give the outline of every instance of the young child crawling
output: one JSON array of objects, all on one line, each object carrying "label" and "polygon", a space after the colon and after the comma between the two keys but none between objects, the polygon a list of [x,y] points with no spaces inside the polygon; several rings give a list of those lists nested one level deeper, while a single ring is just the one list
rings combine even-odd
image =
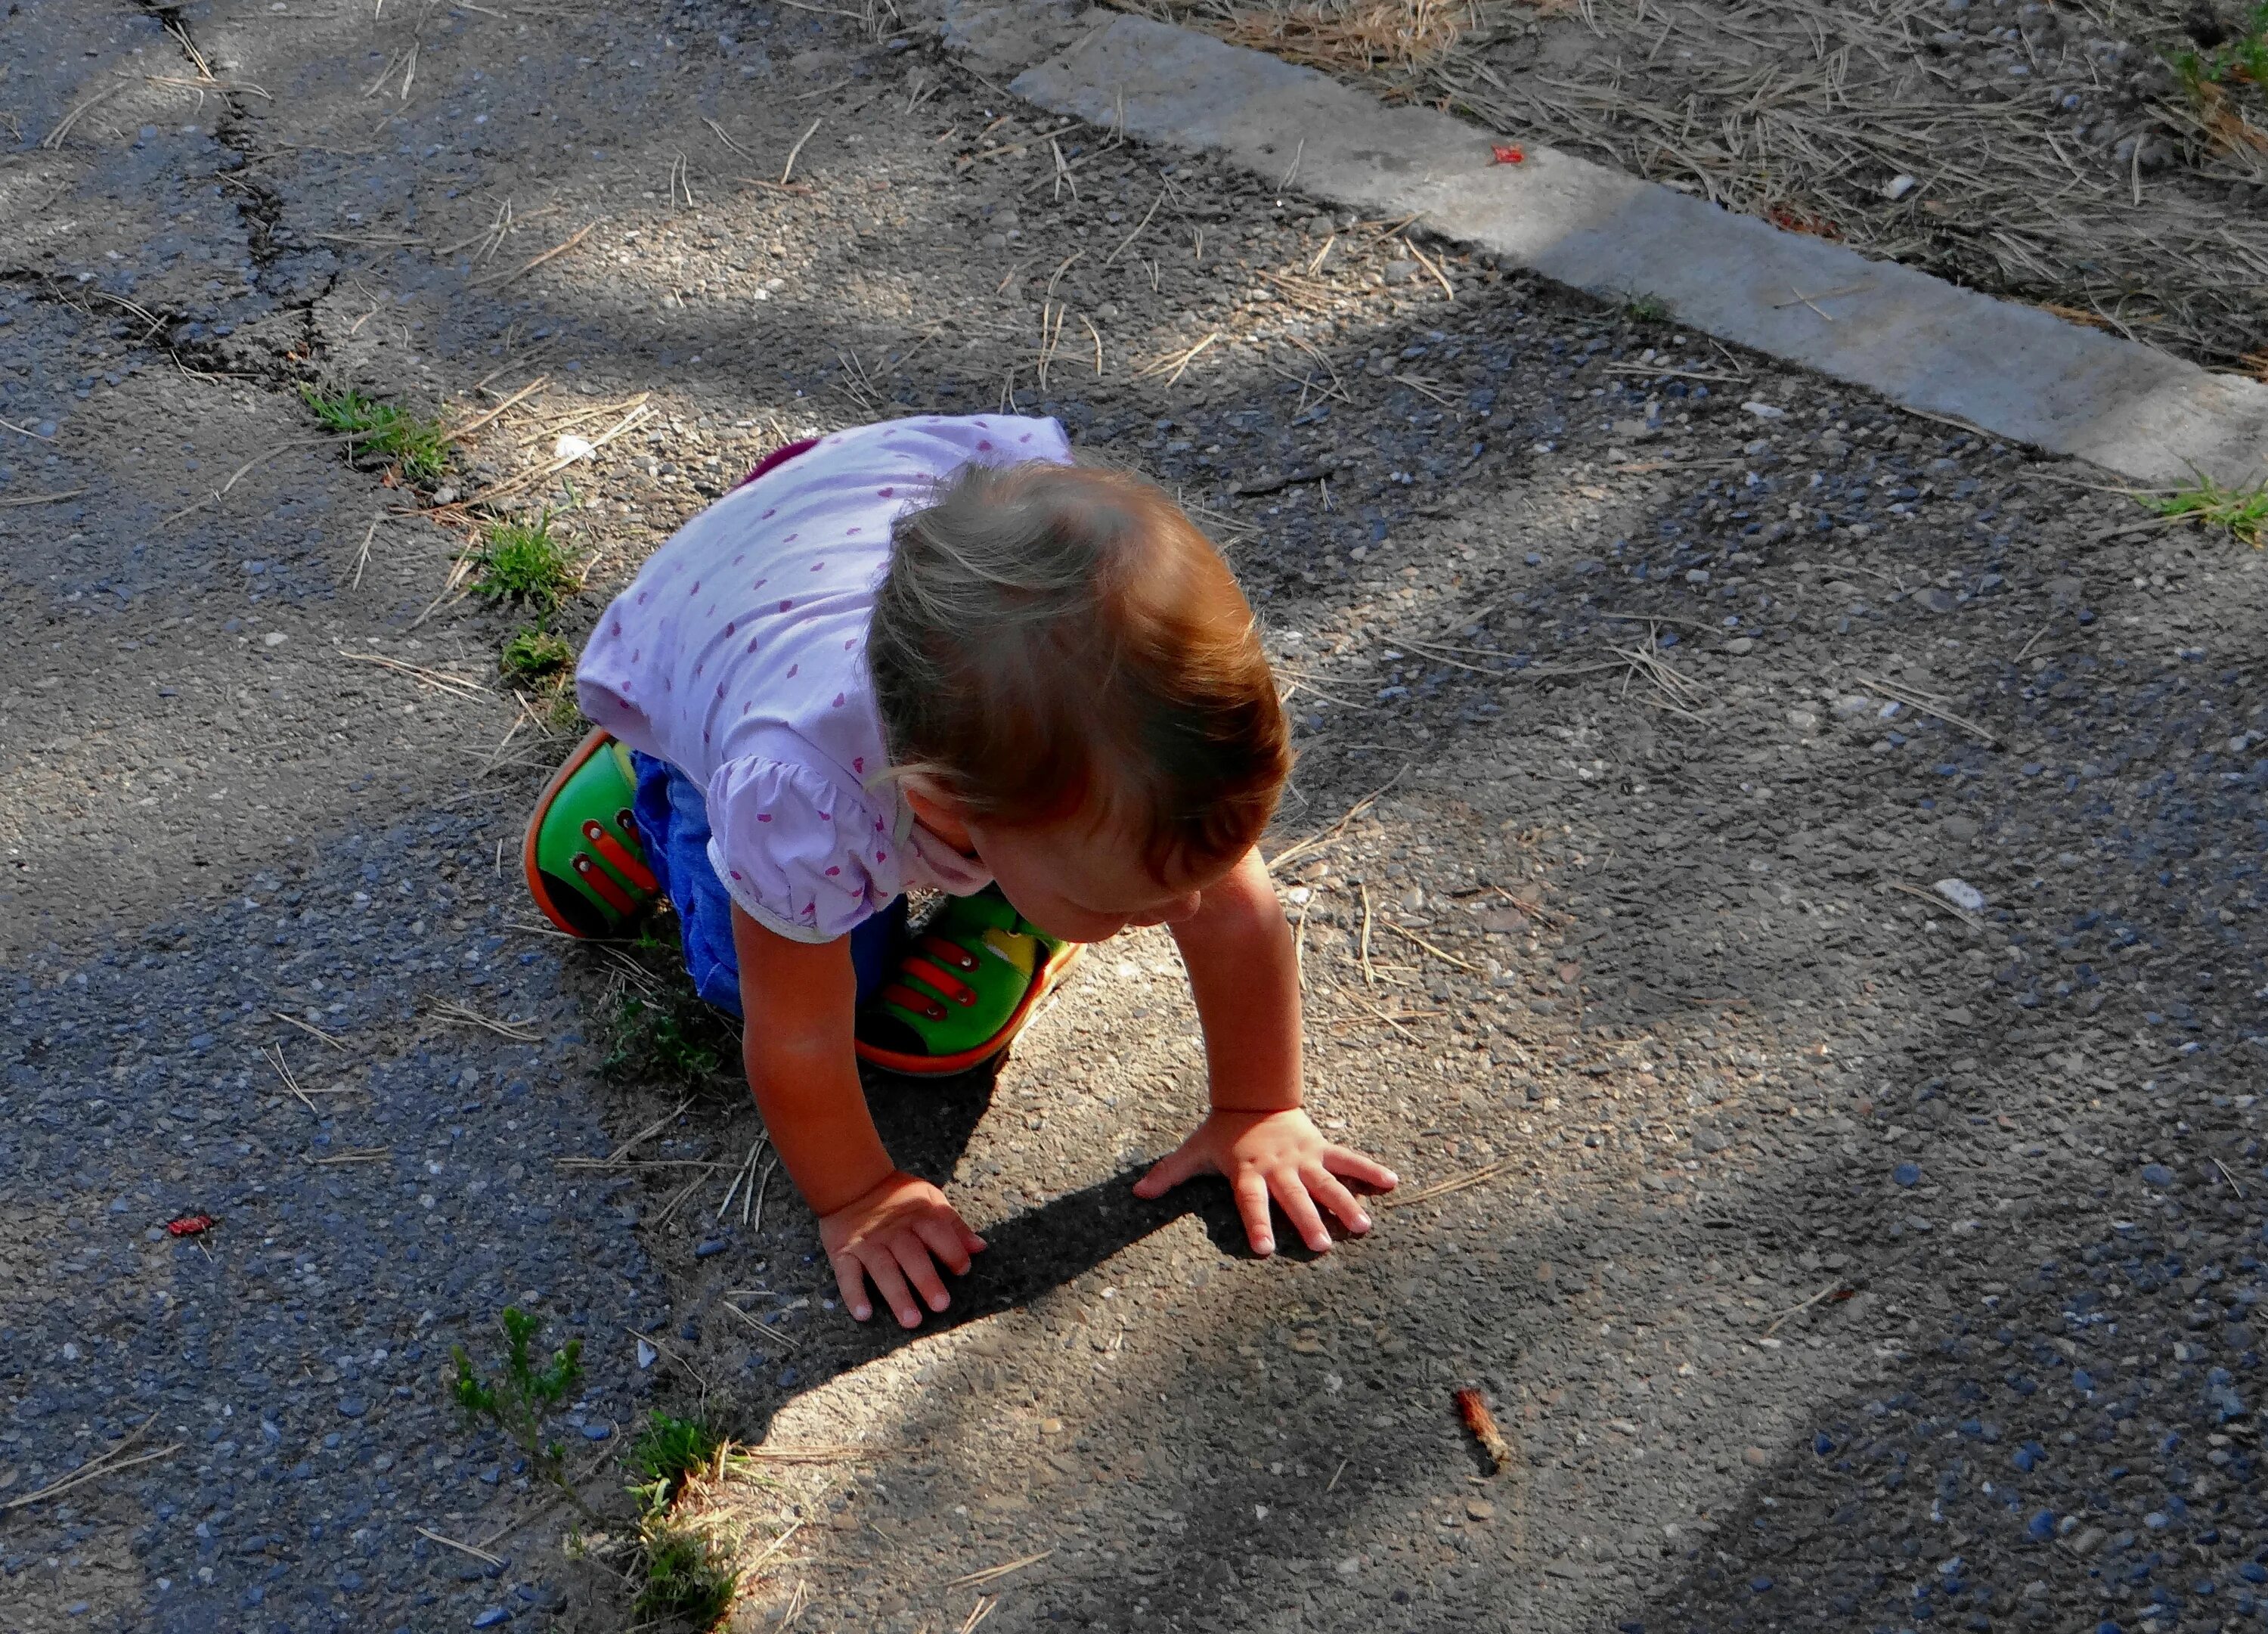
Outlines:
[{"label": "young child crawling", "polygon": [[[1203,1172],[1226,1177],[1255,1253],[1272,1253],[1271,1199],[1311,1250],[1329,1248],[1326,1212],[1359,1234],[1371,1223],[1347,1182],[1387,1190],[1396,1177],[1369,1158],[1327,1141],[1301,1109],[1300,1008],[1292,937],[1256,847],[1290,766],[1285,721],[1248,605],[1214,548],[1160,489],[1139,478],[1074,465],[1062,428],[1050,419],[927,416],[879,423],[782,449],[662,547],[602,617],[578,666],[579,702],[598,727],[552,780],[528,826],[526,868],[539,905],[573,934],[613,935],[664,894],[676,909],[690,975],[703,998],[744,1017],[747,1078],[777,1156],[813,1210],[848,1309],[869,1318],[868,1284],[907,1328],[949,1305],[939,1267],[961,1275],[984,1245],[937,1187],[895,1167],[863,1097],[858,1058],[905,1073],[960,1072],[1004,1049],[1085,944],[1133,926],[1167,925],[1182,952],[1207,1046],[1211,1111],[1134,1189],[1150,1197]],[[919,887],[949,894],[918,937],[908,937],[905,893]]]}]

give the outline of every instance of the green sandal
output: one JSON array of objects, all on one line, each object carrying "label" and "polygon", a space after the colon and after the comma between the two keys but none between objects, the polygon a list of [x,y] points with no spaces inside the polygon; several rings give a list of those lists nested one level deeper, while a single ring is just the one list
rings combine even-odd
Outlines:
[{"label": "green sandal", "polygon": [[1021,916],[995,887],[969,896],[950,899],[902,960],[895,978],[859,1013],[855,1048],[862,1060],[892,1071],[914,1076],[944,1076],[965,1071],[1004,1050],[1076,961],[1080,946],[1046,936]]},{"label": "green sandal", "polygon": [[526,880],[537,906],[554,924],[573,937],[590,938],[619,935],[654,903],[659,884],[647,865],[632,813],[636,778],[626,747],[600,729],[589,734],[549,781],[529,820],[522,857]]}]

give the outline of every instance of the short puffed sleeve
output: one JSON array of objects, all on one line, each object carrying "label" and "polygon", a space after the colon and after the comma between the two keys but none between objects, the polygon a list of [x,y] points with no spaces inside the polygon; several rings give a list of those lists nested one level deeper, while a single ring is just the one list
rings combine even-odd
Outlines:
[{"label": "short puffed sleeve", "polygon": [[711,822],[710,860],[733,901],[761,925],[792,940],[817,944],[845,935],[897,894],[893,883],[878,880],[865,861],[875,854],[867,841],[877,820],[857,793],[835,784],[805,765],[750,756],[725,762],[712,775],[706,792]]}]

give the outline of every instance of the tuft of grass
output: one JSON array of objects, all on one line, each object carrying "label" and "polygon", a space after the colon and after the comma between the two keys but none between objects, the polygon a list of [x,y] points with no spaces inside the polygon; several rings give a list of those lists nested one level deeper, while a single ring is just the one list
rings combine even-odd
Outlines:
[{"label": "tuft of grass", "polygon": [[2268,545],[2268,478],[2248,488],[2229,489],[2201,475],[2192,485],[2167,495],[2141,496],[2140,504],[2161,516],[2221,528],[2239,541],[2257,549]]},{"label": "tuft of grass", "polygon": [[715,1628],[731,1609],[736,1588],[735,1573],[718,1560],[709,1539],[655,1517],[641,1529],[645,1582],[634,1604],[635,1614],[642,1619],[677,1618],[703,1634]]},{"label": "tuft of grass", "polygon": [[475,561],[482,574],[470,586],[474,593],[496,600],[519,600],[546,613],[578,586],[564,548],[551,531],[551,513],[547,510],[534,519],[498,520],[487,525]]},{"label": "tuft of grass", "polygon": [[585,1515],[593,1513],[565,1476],[565,1452],[560,1441],[545,1439],[544,1424],[582,1380],[581,1340],[571,1339],[541,1366],[531,1357],[531,1344],[541,1328],[540,1319],[512,1306],[506,1306],[499,1316],[507,1343],[501,1368],[492,1378],[482,1378],[462,1344],[452,1349],[457,1372],[450,1387],[453,1397],[468,1419],[491,1421],[522,1451],[537,1474],[552,1483]]},{"label": "tuft of grass", "polygon": [[2268,90],[2268,3],[2257,4],[2230,38],[2209,51],[2185,49],[2173,55],[2170,63],[2177,77],[2194,99],[2205,100],[2205,87],[2243,80]]},{"label": "tuft of grass", "polygon": [[1672,307],[1663,297],[1647,292],[1632,292],[1625,298],[1624,314],[1632,320],[1656,323],[1668,321],[1672,316]]},{"label": "tuft of grass", "polygon": [[372,399],[351,388],[329,391],[313,385],[301,386],[301,397],[327,431],[350,438],[350,453],[372,454],[393,462],[405,480],[417,486],[431,486],[442,476],[447,459],[444,430],[438,422],[425,420],[396,405]]},{"label": "tuft of grass", "polygon": [[638,1480],[629,1489],[649,1515],[666,1510],[688,1475],[710,1466],[725,1443],[725,1438],[704,1421],[697,1418],[681,1418],[657,1410],[628,1454],[629,1472]]},{"label": "tuft of grass", "polygon": [[574,659],[573,648],[563,638],[551,632],[534,628],[522,628],[506,641],[500,653],[500,668],[511,679],[532,683],[559,672]]},{"label": "tuft of grass", "polygon": [[653,995],[623,994],[608,1022],[609,1047],[601,1070],[615,1077],[644,1075],[689,1088],[708,1085],[720,1076],[734,1046],[720,1016],[688,987],[680,986]]}]

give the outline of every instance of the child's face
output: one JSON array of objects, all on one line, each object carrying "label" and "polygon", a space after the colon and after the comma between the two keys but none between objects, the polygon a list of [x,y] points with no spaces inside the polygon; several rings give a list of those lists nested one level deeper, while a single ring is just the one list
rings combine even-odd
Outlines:
[{"label": "child's face", "polygon": [[974,821],[965,824],[971,848],[992,872],[1001,889],[1020,914],[1052,936],[1076,942],[1100,942],[1129,927],[1169,924],[1189,918],[1199,909],[1203,893],[1233,870],[1234,859],[1193,871],[1177,868],[1161,884],[1125,837],[1076,819],[1047,826],[993,828]]}]

